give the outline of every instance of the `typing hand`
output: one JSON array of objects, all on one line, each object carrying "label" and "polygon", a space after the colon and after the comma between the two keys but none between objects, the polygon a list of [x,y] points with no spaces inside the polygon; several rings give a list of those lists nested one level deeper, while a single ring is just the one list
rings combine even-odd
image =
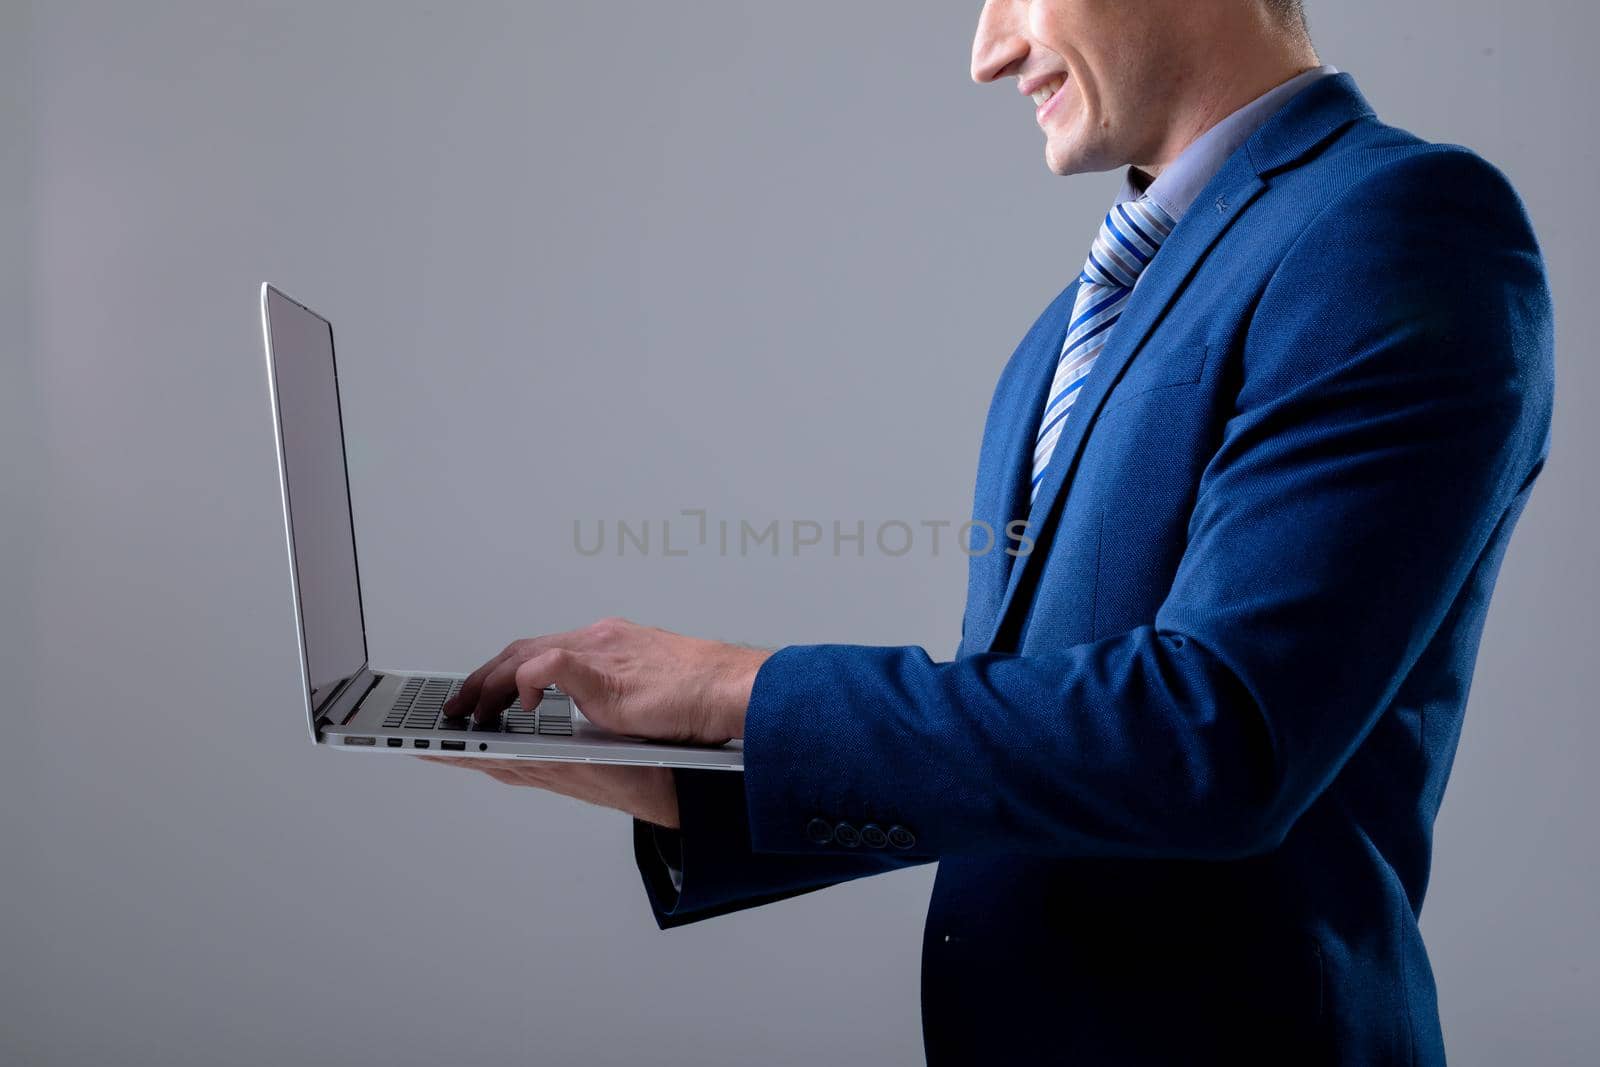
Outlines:
[{"label": "typing hand", "polygon": [[715,745],[743,736],[744,719],[757,671],[770,652],[688,637],[610,617],[576,631],[515,641],[465,679],[460,692],[442,708],[447,717],[472,714],[477,721],[494,716],[520,695],[523,707],[530,711],[539,703],[544,687],[553,684],[568,694],[592,723],[614,733],[654,740]]}]

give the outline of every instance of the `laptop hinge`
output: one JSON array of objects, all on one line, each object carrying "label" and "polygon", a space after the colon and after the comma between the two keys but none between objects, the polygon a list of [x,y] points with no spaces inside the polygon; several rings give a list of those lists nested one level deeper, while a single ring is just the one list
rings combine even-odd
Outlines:
[{"label": "laptop hinge", "polygon": [[344,725],[353,717],[366,697],[381,680],[380,676],[368,669],[364,669],[348,680],[317,716],[316,725],[319,730],[325,726]]}]

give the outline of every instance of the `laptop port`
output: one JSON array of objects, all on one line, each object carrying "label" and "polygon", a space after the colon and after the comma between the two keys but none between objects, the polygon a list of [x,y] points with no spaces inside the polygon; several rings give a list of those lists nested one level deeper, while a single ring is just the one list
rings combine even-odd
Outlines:
[{"label": "laptop port", "polygon": [[430,741],[426,739],[413,739],[413,746],[418,749],[427,749],[430,745]]},{"label": "laptop port", "polygon": [[375,745],[375,738],[370,737],[346,736],[343,740],[344,744],[348,745],[371,746]]},{"label": "laptop port", "polygon": [[465,751],[465,742],[460,740],[447,740],[441,740],[440,746],[442,750]]},{"label": "laptop port", "polygon": [[404,740],[402,738],[394,737],[387,738],[387,747],[403,747]]},{"label": "laptop port", "polygon": [[487,751],[489,746],[485,743],[481,743],[477,746],[479,751]]}]

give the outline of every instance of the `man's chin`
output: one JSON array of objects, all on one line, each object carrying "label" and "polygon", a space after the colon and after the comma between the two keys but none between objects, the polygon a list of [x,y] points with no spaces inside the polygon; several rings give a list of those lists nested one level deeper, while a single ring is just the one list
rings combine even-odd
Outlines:
[{"label": "man's chin", "polygon": [[1082,153],[1060,150],[1047,142],[1044,155],[1047,168],[1055,175],[1063,177],[1087,172],[1090,168],[1086,166]]},{"label": "man's chin", "polygon": [[1048,169],[1057,176],[1067,176],[1108,171],[1117,168],[1120,164],[1104,160],[1101,153],[1090,152],[1082,143],[1061,144],[1048,140],[1045,147],[1045,161]]}]

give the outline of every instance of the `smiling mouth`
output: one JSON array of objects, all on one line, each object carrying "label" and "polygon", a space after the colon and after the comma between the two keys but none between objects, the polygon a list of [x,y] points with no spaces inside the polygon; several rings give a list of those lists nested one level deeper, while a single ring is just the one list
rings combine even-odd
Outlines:
[{"label": "smiling mouth", "polygon": [[1065,85],[1068,79],[1066,75],[1061,75],[1042,85],[1030,94],[1036,105],[1036,109],[1042,109]]}]

